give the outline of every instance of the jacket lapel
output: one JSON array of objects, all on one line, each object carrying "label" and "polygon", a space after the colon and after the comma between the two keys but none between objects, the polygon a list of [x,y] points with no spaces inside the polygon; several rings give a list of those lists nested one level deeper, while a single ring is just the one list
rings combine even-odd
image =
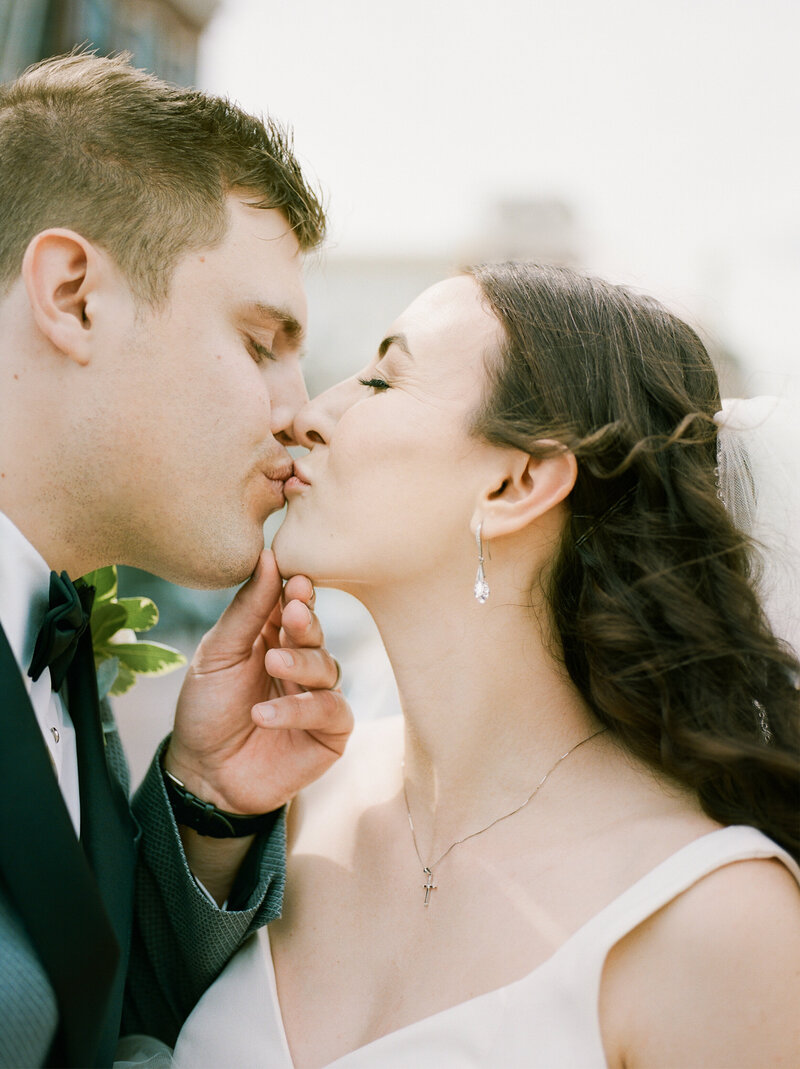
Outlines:
[{"label": "jacket lapel", "polygon": [[[83,849],[78,842],[51,765],[50,759],[14,656],[0,626],[0,806],[4,815],[0,827],[0,870],[8,894],[50,978],[59,1005],[61,1028],[59,1046],[67,1065],[96,1066],[100,1049],[120,958],[120,944],[107,915],[96,880]],[[98,821],[90,788],[90,828]]]},{"label": "jacket lapel", "polygon": [[122,951],[111,988],[111,993],[100,1041],[100,1064],[110,1064],[118,1037],[131,935],[137,836],[138,828],[131,814],[127,797],[120,783],[110,777],[105,751],[105,742],[100,713],[91,636],[88,628],[81,639],[68,675],[70,714],[76,729],[81,805],[81,841],[87,856],[118,943]]}]

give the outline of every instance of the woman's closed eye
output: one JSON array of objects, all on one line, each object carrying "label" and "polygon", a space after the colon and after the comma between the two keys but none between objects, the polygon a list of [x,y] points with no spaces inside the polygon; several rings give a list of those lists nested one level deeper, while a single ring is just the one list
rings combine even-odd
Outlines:
[{"label": "woman's closed eye", "polygon": [[391,388],[390,384],[383,379],[375,377],[370,378],[359,378],[358,381],[363,386],[379,391],[387,390]]}]

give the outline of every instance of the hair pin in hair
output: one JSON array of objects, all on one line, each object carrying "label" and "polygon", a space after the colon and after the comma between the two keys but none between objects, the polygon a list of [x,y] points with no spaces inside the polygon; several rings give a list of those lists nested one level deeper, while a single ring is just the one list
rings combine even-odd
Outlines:
[{"label": "hair pin in hair", "polygon": [[581,546],[634,496],[636,487],[632,486],[627,490],[580,536],[575,541],[575,546]]}]

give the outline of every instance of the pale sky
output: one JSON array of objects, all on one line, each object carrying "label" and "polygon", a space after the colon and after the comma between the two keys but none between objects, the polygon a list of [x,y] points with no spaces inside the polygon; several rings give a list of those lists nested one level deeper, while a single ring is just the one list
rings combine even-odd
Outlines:
[{"label": "pale sky", "polygon": [[326,190],[331,209],[334,255],[362,252],[450,252],[483,227],[497,197],[556,195],[573,205],[580,220],[585,266],[609,277],[631,281],[699,319],[751,367],[753,392],[794,388],[800,380],[798,315],[800,284],[800,77],[800,2],[794,0],[408,0],[223,0],[202,45],[200,85],[232,97],[251,110],[270,112],[294,127],[296,148]]}]

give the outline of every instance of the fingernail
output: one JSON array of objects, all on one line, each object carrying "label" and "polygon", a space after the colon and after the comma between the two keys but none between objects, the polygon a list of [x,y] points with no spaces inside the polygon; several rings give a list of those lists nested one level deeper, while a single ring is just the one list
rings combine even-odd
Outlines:
[{"label": "fingernail", "polygon": [[286,667],[291,667],[295,664],[294,658],[290,652],[286,650],[277,650],[276,652]]},{"label": "fingernail", "polygon": [[269,722],[275,720],[277,716],[277,710],[271,704],[266,704],[258,707],[258,714],[262,722]]}]

